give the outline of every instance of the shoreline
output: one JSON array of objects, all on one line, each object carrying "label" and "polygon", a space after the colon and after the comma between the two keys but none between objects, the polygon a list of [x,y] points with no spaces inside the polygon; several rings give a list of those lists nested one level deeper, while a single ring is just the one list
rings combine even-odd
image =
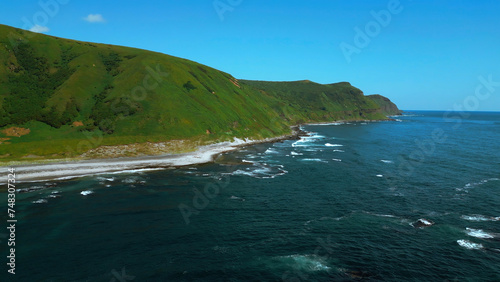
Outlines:
[{"label": "shoreline", "polygon": [[[65,180],[87,176],[105,174],[139,171],[157,170],[210,163],[214,161],[220,154],[236,150],[240,148],[257,144],[278,142],[286,140],[290,140],[299,139],[304,133],[299,126],[292,126],[292,134],[258,140],[234,138],[232,142],[226,141],[198,147],[196,151],[186,153],[146,156],[80,160],[74,160],[42,164],[27,164],[15,165],[9,166],[15,169],[16,177],[16,183],[22,183]],[[0,185],[8,184],[0,179]]]},{"label": "shoreline", "polygon": [[[246,140],[235,138],[232,142],[226,141],[198,147],[196,151],[185,153],[130,157],[102,158],[93,159],[58,161],[39,164],[35,163],[29,164],[23,164],[8,166],[15,169],[17,183],[41,182],[46,181],[59,181],[94,175],[120,173],[127,172],[160,170],[179,167],[204,164],[213,162],[220,154],[233,151],[243,147],[259,144],[280,142],[286,140],[293,140],[298,139],[306,133],[301,130],[301,126],[308,125],[315,125],[342,124],[354,122],[371,122],[390,121],[394,119],[389,118],[384,120],[344,120],[324,122],[305,123],[291,126],[292,134],[258,140],[244,139]],[[8,184],[4,180],[0,179],[0,185]]]}]

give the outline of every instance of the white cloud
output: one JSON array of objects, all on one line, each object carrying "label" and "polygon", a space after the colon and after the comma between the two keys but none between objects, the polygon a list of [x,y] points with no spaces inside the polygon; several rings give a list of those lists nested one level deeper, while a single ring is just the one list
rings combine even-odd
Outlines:
[{"label": "white cloud", "polygon": [[104,23],[105,21],[105,20],[101,14],[89,14],[88,16],[84,18],[84,20],[90,23]]},{"label": "white cloud", "polygon": [[50,29],[47,27],[38,25],[34,25],[30,30],[31,32],[40,33],[45,33],[49,31]]}]

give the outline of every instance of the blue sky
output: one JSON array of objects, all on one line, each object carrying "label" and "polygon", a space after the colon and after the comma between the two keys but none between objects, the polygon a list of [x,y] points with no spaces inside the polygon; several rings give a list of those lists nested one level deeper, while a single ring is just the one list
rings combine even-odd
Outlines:
[{"label": "blue sky", "polygon": [[500,111],[500,1],[491,0],[479,1],[443,1],[379,0],[353,1],[313,0],[309,1],[219,0],[108,1],[46,0],[37,1],[4,1],[0,14],[0,23],[21,28],[34,29],[49,35],[86,41],[122,45],[156,51],[193,60],[232,74],[237,78],[261,80],[282,81],[307,79],[321,83],[348,81],[368,94],[378,93],[390,97],[401,109],[444,110],[455,108],[467,110]]}]

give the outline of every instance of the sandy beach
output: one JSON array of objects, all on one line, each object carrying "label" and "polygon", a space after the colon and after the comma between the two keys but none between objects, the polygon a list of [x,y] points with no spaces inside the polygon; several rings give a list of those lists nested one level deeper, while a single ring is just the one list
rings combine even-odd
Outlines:
[{"label": "sandy beach", "polygon": [[[12,166],[15,170],[17,183],[68,179],[92,175],[150,170],[164,169],[167,168],[201,164],[213,162],[217,155],[226,152],[232,151],[242,147],[255,144],[275,142],[296,137],[300,131],[295,130],[292,135],[283,136],[259,140],[244,140],[235,138],[232,142],[223,142],[199,147],[196,151],[187,153],[152,156],[148,156],[120,158],[84,160],[78,161],[58,162],[46,164],[39,164],[17,165]],[[4,180],[0,180],[1,185],[7,184]]]}]

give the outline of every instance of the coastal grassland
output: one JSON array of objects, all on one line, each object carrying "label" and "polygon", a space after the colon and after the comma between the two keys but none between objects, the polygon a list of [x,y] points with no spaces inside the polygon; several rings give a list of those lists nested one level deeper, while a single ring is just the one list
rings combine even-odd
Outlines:
[{"label": "coastal grassland", "polygon": [[347,83],[323,85],[307,81],[285,82],[239,81],[229,74],[188,60],[154,52],[125,47],[76,41],[38,34],[6,26],[0,24],[0,131],[14,127],[29,129],[30,133],[19,137],[0,134],[0,163],[22,160],[39,160],[81,157],[83,153],[101,146],[166,142],[172,140],[186,140],[185,147],[173,148],[173,153],[192,149],[193,144],[207,144],[239,138],[261,139],[289,134],[291,125],[302,123],[339,120],[385,119],[380,105],[365,97],[360,90]]},{"label": "coastal grassland", "polygon": [[398,107],[388,98],[378,94],[373,94],[375,95],[371,95],[365,96],[369,99],[376,103],[377,105],[385,115],[401,115],[402,111],[398,109]]}]

